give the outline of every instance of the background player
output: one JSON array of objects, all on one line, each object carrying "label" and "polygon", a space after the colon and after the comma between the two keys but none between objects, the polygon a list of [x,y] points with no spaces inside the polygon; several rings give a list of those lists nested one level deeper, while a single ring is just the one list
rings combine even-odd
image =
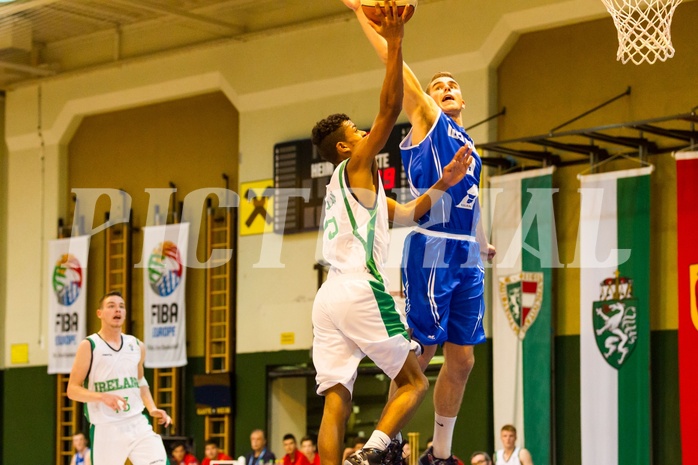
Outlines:
[{"label": "background player", "polygon": [[99,465],[123,465],[127,458],[135,465],[167,464],[168,458],[162,439],[153,430],[148,420],[142,413],[145,407],[153,418],[166,427],[172,422],[166,412],[156,407],[144,376],[145,347],[136,337],[122,333],[122,326],[126,320],[126,310],[124,300],[118,291],[107,293],[100,301],[97,316],[102,324],[98,332],[89,336],[79,344],[67,387],[67,396],[72,400],[85,403],[87,420],[91,423],[92,462]]},{"label": "background player", "polygon": [[[434,392],[435,421],[433,446],[420,459],[425,465],[438,462],[454,463],[451,453],[452,435],[468,378],[474,364],[473,345],[486,342],[482,323],[484,312],[484,269],[480,253],[490,259],[495,255],[495,248],[487,242],[480,218],[478,197],[481,160],[473,150],[473,161],[464,182],[451,189],[448,196],[420,220],[420,226],[407,237],[403,255],[403,278],[406,295],[406,310],[413,337],[425,346],[419,361],[424,370],[436,351],[438,344],[443,344],[444,362],[437,379]],[[417,195],[438,178],[441,168],[459,146],[473,146],[473,141],[463,128],[461,112],[465,105],[459,85],[450,73],[437,73],[430,81],[425,92],[409,66],[403,65],[404,93],[403,107],[413,128],[401,144],[403,162],[413,195]],[[356,13],[363,30],[381,58],[385,61],[386,42],[375,33],[360,7],[360,0],[342,0]]]}]

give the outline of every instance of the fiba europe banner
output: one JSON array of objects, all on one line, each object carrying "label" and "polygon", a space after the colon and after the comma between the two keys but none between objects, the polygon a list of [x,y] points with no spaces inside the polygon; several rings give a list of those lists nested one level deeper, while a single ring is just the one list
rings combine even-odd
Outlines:
[{"label": "fiba europe banner", "polygon": [[500,176],[491,177],[491,191],[496,194],[492,219],[493,243],[498,247],[498,257],[495,264],[492,301],[493,305],[494,417],[495,437],[499,437],[499,429],[506,424],[514,424],[517,429],[519,445],[528,449],[537,463],[551,463],[551,351],[552,343],[551,302],[554,235],[552,194],[552,168],[548,168]]},{"label": "fiba europe banner", "polygon": [[48,275],[48,299],[49,321],[48,327],[49,333],[49,351],[48,374],[66,374],[70,373],[78,345],[86,335],[86,305],[87,265],[89,246],[89,236],[81,236],[72,238],[49,241]]},{"label": "fiba europe banner", "polygon": [[677,195],[678,273],[679,335],[679,364],[680,416],[683,463],[691,463],[695,458],[693,441],[698,433],[698,403],[695,396],[698,391],[698,376],[695,359],[698,352],[698,243],[695,239],[698,223],[698,152],[675,153],[677,169]]},{"label": "fiba europe banner", "polygon": [[649,465],[651,460],[650,397],[650,325],[649,321],[650,179],[651,167],[581,176],[580,254],[581,258],[580,282],[581,432],[582,465]]},{"label": "fiba europe banner", "polygon": [[187,254],[189,223],[145,227],[143,250],[147,260],[143,275],[144,312],[144,341],[147,347],[145,365],[149,368],[167,368],[187,365],[186,350],[186,323],[185,300],[186,268],[183,264]]}]

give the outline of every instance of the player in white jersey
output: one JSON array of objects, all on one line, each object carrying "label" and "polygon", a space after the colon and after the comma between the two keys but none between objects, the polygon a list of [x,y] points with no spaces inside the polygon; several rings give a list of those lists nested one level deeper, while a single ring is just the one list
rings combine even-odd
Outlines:
[{"label": "player in white jersey", "polygon": [[86,416],[90,424],[90,438],[92,446],[92,464],[97,465],[123,465],[127,458],[135,465],[168,464],[168,457],[161,438],[153,430],[144,412],[144,407],[153,418],[166,427],[172,422],[166,412],[156,407],[144,375],[145,347],[136,337],[122,333],[122,326],[126,318],[126,308],[120,293],[115,291],[107,294],[101,299],[97,314],[102,326],[98,332],[89,336],[79,344],[68,383],[67,394],[70,399],[84,403]]},{"label": "player in white jersey", "polygon": [[[425,221],[407,237],[403,253],[403,279],[406,291],[406,309],[412,336],[425,346],[418,362],[424,370],[439,346],[443,347],[444,362],[440,370],[434,390],[434,427],[433,444],[420,459],[421,465],[455,465],[456,461],[452,454],[452,440],[457,416],[460,410],[467,381],[474,364],[474,345],[486,342],[482,323],[484,314],[484,258],[492,260],[496,250],[487,240],[479,213],[479,177],[482,160],[473,152],[474,159],[467,180],[451,192],[451,201],[436,206]],[[456,147],[474,144],[463,128],[462,113],[465,103],[459,85],[450,73],[437,73],[424,91],[412,70],[403,63],[404,96],[403,108],[413,128],[401,145],[401,154],[412,192],[417,194],[433,183],[442,166]],[[374,33],[362,9],[360,0],[342,0],[345,5],[354,10],[363,30],[380,57],[386,61],[386,41]]]},{"label": "player in white jersey", "polygon": [[317,373],[318,394],[325,396],[324,410],[318,438],[319,454],[324,465],[336,465],[340,462],[346,422],[351,411],[351,396],[359,362],[366,354],[396,383],[397,389],[390,397],[373,432],[363,448],[348,457],[344,465],[379,465],[387,456],[386,450],[392,439],[412,416],[428,389],[428,384],[412,351],[404,319],[396,309],[393,298],[386,290],[383,266],[388,244],[388,218],[403,221],[423,215],[431,207],[432,197],[439,198],[446,189],[463,179],[470,160],[470,150],[462,148],[444,169],[443,176],[430,191],[404,206],[386,198],[378,173],[375,157],[384,146],[401,110],[402,92],[402,54],[401,49],[404,21],[398,16],[395,2],[384,2],[382,23],[374,28],[388,43],[388,55],[385,76],[380,96],[380,109],[369,133],[362,131],[344,114],[335,114],[317,123],[312,132],[312,140],[322,157],[336,166],[325,196],[325,210],[323,256],[332,265],[327,280],[318,292],[313,307],[313,360]]},{"label": "player in white jersey", "polygon": [[497,451],[494,458],[495,464],[502,465],[533,465],[531,454],[527,449],[516,446],[517,434],[516,428],[512,425],[504,425],[501,430],[500,433],[503,448]]}]

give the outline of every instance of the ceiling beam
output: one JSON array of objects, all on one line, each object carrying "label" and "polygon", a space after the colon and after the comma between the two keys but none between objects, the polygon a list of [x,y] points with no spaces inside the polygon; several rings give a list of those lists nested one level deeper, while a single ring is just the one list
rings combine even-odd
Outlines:
[{"label": "ceiling beam", "polygon": [[109,4],[119,4],[131,7],[145,10],[160,14],[172,16],[201,24],[206,26],[208,30],[214,29],[218,35],[227,36],[237,35],[246,31],[239,26],[213,18],[197,14],[184,10],[169,6],[151,3],[145,0],[109,0]]},{"label": "ceiling beam", "polygon": [[0,61],[0,69],[5,69],[10,70],[41,77],[52,76],[56,74],[56,72],[52,70],[25,65],[10,62]]},{"label": "ceiling beam", "polygon": [[5,18],[18,13],[48,5],[57,2],[61,0],[30,0],[19,3],[13,3],[0,6],[0,19]]}]

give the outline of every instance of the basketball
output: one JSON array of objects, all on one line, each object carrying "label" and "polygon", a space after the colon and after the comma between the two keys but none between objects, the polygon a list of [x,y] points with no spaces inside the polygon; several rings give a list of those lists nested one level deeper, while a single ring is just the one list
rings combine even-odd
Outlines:
[{"label": "basketball", "polygon": [[[377,2],[375,0],[362,0],[361,3],[364,14],[369,20],[377,24],[381,24],[381,18],[380,14],[377,14],[375,8],[376,3],[383,7],[385,2],[381,1]],[[401,17],[406,7],[408,10],[404,20],[406,22],[411,18],[415,11],[417,6],[417,0],[396,0],[398,13]]]}]

